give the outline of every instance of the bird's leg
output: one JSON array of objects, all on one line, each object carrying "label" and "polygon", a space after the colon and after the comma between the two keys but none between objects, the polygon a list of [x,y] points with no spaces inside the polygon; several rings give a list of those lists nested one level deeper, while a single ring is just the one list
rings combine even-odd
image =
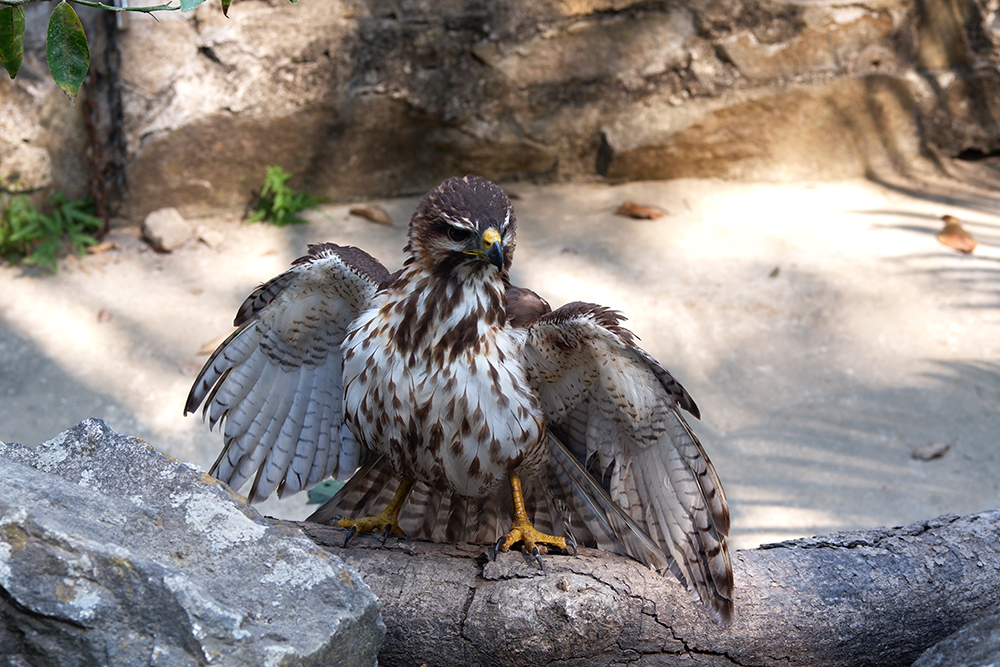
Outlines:
[{"label": "bird's leg", "polygon": [[337,521],[338,526],[349,529],[345,539],[344,546],[359,532],[369,532],[378,530],[383,533],[383,544],[390,534],[402,535],[402,531],[398,525],[398,517],[404,503],[413,485],[413,478],[403,477],[393,497],[383,511],[379,515],[358,518],[354,519],[342,518]]},{"label": "bird's leg", "polygon": [[541,569],[544,569],[540,553],[537,544],[545,544],[557,547],[563,550],[569,550],[572,544],[574,552],[576,547],[565,538],[541,533],[532,526],[527,517],[519,476],[511,474],[509,478],[512,493],[513,505],[513,520],[511,530],[499,539],[494,548],[494,559],[497,552],[506,552],[514,544],[519,541],[523,541],[523,550],[533,556]]}]

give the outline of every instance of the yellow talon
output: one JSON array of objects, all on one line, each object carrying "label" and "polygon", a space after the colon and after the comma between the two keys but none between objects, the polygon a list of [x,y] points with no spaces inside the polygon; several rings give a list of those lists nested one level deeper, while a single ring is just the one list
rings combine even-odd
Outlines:
[{"label": "yellow talon", "polygon": [[345,547],[352,538],[359,532],[372,532],[377,530],[382,533],[385,540],[390,534],[402,536],[403,532],[399,527],[398,522],[399,514],[413,484],[413,480],[409,478],[403,478],[392,499],[383,511],[377,515],[352,519],[348,518],[342,518],[337,521],[337,525],[349,530],[344,542]]},{"label": "yellow talon", "polygon": [[342,528],[354,528],[354,533],[363,532],[373,532],[377,530],[384,532],[387,528],[391,528],[390,534],[399,535],[403,533],[398,526],[398,515],[383,512],[378,515],[362,517],[353,519],[347,518],[342,518],[337,521],[337,525]]},{"label": "yellow talon", "polygon": [[511,530],[499,539],[494,548],[494,555],[498,552],[506,552],[514,544],[519,541],[523,542],[523,551],[533,555],[540,568],[544,569],[537,544],[541,544],[554,546],[564,550],[569,550],[571,546],[575,549],[575,545],[563,537],[549,535],[541,532],[534,528],[527,518],[520,481],[518,475],[511,475],[510,480],[513,502],[513,520]]}]

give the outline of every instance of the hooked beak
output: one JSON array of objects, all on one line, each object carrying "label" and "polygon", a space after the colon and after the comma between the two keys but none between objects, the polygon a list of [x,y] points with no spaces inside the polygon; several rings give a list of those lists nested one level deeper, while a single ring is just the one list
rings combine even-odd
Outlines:
[{"label": "hooked beak", "polygon": [[474,255],[496,266],[498,270],[503,270],[503,246],[499,232],[493,228],[489,228],[483,234],[478,244],[464,251],[467,254]]},{"label": "hooked beak", "polygon": [[482,241],[482,247],[483,257],[489,262],[501,270],[503,269],[503,248],[500,235],[495,229],[490,228],[483,234]]}]

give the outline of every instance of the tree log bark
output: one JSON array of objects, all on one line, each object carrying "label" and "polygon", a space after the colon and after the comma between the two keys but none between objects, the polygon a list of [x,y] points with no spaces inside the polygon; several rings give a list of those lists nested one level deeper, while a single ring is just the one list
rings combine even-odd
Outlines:
[{"label": "tree log bark", "polygon": [[578,556],[546,555],[544,575],[520,553],[505,553],[492,563],[482,545],[446,545],[392,537],[384,548],[378,535],[359,536],[343,549],[344,530],[306,523],[298,524],[312,539],[353,566],[381,600],[387,635],[379,656],[382,665],[613,665],[749,665],[909,666],[926,649],[954,631],[998,608],[1000,601],[1000,509],[964,517],[946,516],[901,527],[849,532],[773,544],[733,554],[737,596],[737,619],[728,629],[714,624],[673,577],[664,577],[627,558],[583,548]]}]

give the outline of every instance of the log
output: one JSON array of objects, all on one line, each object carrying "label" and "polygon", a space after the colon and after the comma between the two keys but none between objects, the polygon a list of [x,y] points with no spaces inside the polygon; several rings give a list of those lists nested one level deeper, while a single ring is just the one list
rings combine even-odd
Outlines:
[{"label": "log", "polygon": [[727,629],[713,623],[674,578],[661,576],[631,560],[609,553],[582,548],[577,556],[546,555],[544,575],[520,553],[507,553],[490,562],[484,546],[435,544],[402,537],[390,539],[383,548],[380,536],[361,535],[343,549],[344,530],[314,524],[297,523],[312,540],[354,567],[380,599],[387,632],[379,657],[381,665],[612,665],[720,665],[909,666],[922,652],[954,631],[1000,607],[1000,509],[963,517],[946,516],[905,526],[848,532],[771,544],[732,554],[737,590],[737,620]]}]

